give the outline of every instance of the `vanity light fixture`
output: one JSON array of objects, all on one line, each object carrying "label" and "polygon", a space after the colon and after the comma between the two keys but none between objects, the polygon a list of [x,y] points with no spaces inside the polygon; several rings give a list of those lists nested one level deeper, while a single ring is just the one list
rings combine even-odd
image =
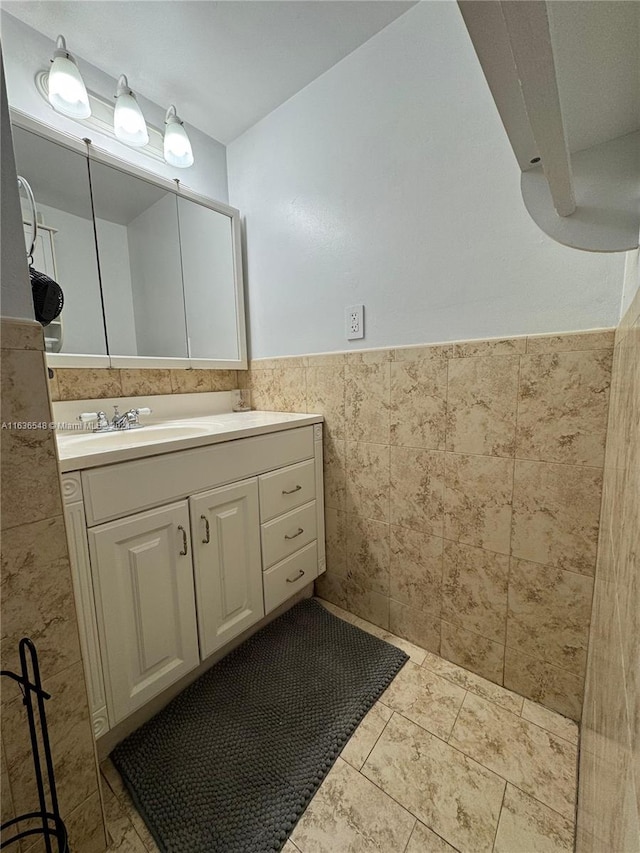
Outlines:
[{"label": "vanity light fixture", "polygon": [[142,147],[148,144],[149,136],[145,120],[134,94],[129,86],[126,75],[121,75],[118,80],[115,98],[116,100],[114,114],[114,133],[119,140],[133,147]]},{"label": "vanity light fixture", "polygon": [[79,70],[73,57],[67,50],[64,37],[61,35],[57,37],[56,47],[48,77],[48,100],[52,107],[61,114],[77,119],[86,119],[92,114],[85,85]]},{"label": "vanity light fixture", "polygon": [[178,117],[175,106],[171,105],[167,111],[165,119],[164,150],[164,157],[167,163],[179,168],[187,168],[194,164],[194,159],[191,144],[183,124],[182,120]]}]

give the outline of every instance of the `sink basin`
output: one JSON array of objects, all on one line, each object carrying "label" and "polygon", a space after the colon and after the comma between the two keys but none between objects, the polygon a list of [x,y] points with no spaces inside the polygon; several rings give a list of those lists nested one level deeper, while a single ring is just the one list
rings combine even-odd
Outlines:
[{"label": "sink basin", "polygon": [[160,442],[209,434],[217,428],[222,427],[221,422],[209,421],[205,424],[182,424],[170,423],[150,425],[139,429],[117,431],[102,433],[79,433],[61,434],[57,436],[58,447],[61,453],[100,452],[107,450],[121,449]]}]

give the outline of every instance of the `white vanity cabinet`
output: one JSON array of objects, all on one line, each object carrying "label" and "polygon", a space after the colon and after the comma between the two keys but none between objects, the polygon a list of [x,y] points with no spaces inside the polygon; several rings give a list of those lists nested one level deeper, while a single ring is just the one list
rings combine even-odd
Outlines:
[{"label": "white vanity cabinet", "polygon": [[123,718],[199,664],[199,657],[193,575],[189,534],[189,508],[186,500],[120,520],[101,525],[89,531],[89,541],[99,633],[102,639],[102,662],[109,688],[108,696],[115,720]]},{"label": "white vanity cabinet", "polygon": [[63,494],[84,661],[96,738],[102,735],[196,668],[217,651],[217,658],[232,641],[310,583],[325,567],[321,423],[317,423],[186,449],[63,473]]}]

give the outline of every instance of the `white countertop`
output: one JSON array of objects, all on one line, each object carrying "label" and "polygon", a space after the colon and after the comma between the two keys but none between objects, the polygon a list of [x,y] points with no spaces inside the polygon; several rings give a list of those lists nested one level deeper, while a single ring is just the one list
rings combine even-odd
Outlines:
[{"label": "white countertop", "polygon": [[323,415],[254,411],[236,413],[224,412],[195,417],[180,417],[153,422],[139,429],[97,434],[87,431],[57,433],[56,438],[61,473],[69,472],[178,451],[319,423],[323,421]]}]

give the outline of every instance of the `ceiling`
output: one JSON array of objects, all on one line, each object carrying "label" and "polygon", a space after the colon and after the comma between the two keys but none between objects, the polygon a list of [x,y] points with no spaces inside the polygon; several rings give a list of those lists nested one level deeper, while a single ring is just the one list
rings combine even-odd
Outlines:
[{"label": "ceiling", "polygon": [[182,119],[225,144],[231,141],[416,4],[397,0],[362,0],[347,2],[340,0],[221,0],[95,0],[91,2],[3,0],[3,9],[53,40],[60,33],[65,35],[69,49],[115,78],[125,72],[133,89],[160,105],[175,103]]}]

